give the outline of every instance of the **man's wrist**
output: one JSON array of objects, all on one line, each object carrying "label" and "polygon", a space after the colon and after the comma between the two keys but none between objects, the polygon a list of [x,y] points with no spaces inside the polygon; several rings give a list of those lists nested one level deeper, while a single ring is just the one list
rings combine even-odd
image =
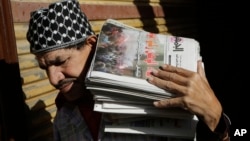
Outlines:
[{"label": "man's wrist", "polygon": [[199,124],[198,122],[196,133],[197,131],[197,141],[209,141],[213,140],[224,141],[229,141],[230,137],[229,136],[229,131],[231,123],[231,122],[228,116],[222,112],[218,123],[214,131],[211,130],[203,120],[199,120]]},{"label": "man's wrist", "polygon": [[229,132],[230,127],[231,123],[231,122],[228,116],[224,113],[222,113],[220,120],[216,128],[215,127],[214,133],[219,135],[221,140],[224,141],[228,141],[230,133]]}]

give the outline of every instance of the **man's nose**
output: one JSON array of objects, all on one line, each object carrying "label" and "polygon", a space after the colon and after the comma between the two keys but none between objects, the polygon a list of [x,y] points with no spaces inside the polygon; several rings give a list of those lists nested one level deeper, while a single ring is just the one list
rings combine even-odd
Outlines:
[{"label": "man's nose", "polygon": [[58,85],[59,81],[63,79],[63,76],[59,68],[55,66],[51,65],[53,66],[49,66],[47,70],[47,73],[50,83],[54,86]]}]

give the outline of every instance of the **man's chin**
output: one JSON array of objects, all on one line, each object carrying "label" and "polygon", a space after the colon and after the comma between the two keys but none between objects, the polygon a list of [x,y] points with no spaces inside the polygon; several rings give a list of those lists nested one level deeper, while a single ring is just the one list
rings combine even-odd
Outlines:
[{"label": "man's chin", "polygon": [[60,91],[60,93],[62,93],[64,95],[71,95],[73,93],[71,91],[73,90],[69,89],[65,90],[67,89],[62,89],[58,91]]},{"label": "man's chin", "polygon": [[60,90],[60,94],[61,93],[70,101],[76,100],[77,99],[81,97],[83,93],[82,85],[74,83],[74,85],[69,88],[71,89],[64,89]]}]

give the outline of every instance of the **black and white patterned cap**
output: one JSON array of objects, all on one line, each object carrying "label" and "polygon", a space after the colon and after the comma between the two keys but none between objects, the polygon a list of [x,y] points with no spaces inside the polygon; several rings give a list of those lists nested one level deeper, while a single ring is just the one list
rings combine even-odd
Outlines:
[{"label": "black and white patterned cap", "polygon": [[31,17],[26,37],[30,44],[30,52],[34,54],[42,53],[75,45],[83,41],[89,36],[95,34],[92,30],[91,26],[85,14],[81,11],[79,3],[77,0],[62,0],[62,1],[50,4],[48,9],[46,8],[31,12]]}]

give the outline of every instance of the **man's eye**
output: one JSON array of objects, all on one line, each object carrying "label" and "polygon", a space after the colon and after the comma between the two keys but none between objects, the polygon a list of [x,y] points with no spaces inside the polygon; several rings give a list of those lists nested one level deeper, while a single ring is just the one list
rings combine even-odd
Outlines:
[{"label": "man's eye", "polygon": [[65,61],[61,61],[55,62],[55,64],[53,65],[58,66],[59,66],[65,63],[67,60],[63,60]]}]

